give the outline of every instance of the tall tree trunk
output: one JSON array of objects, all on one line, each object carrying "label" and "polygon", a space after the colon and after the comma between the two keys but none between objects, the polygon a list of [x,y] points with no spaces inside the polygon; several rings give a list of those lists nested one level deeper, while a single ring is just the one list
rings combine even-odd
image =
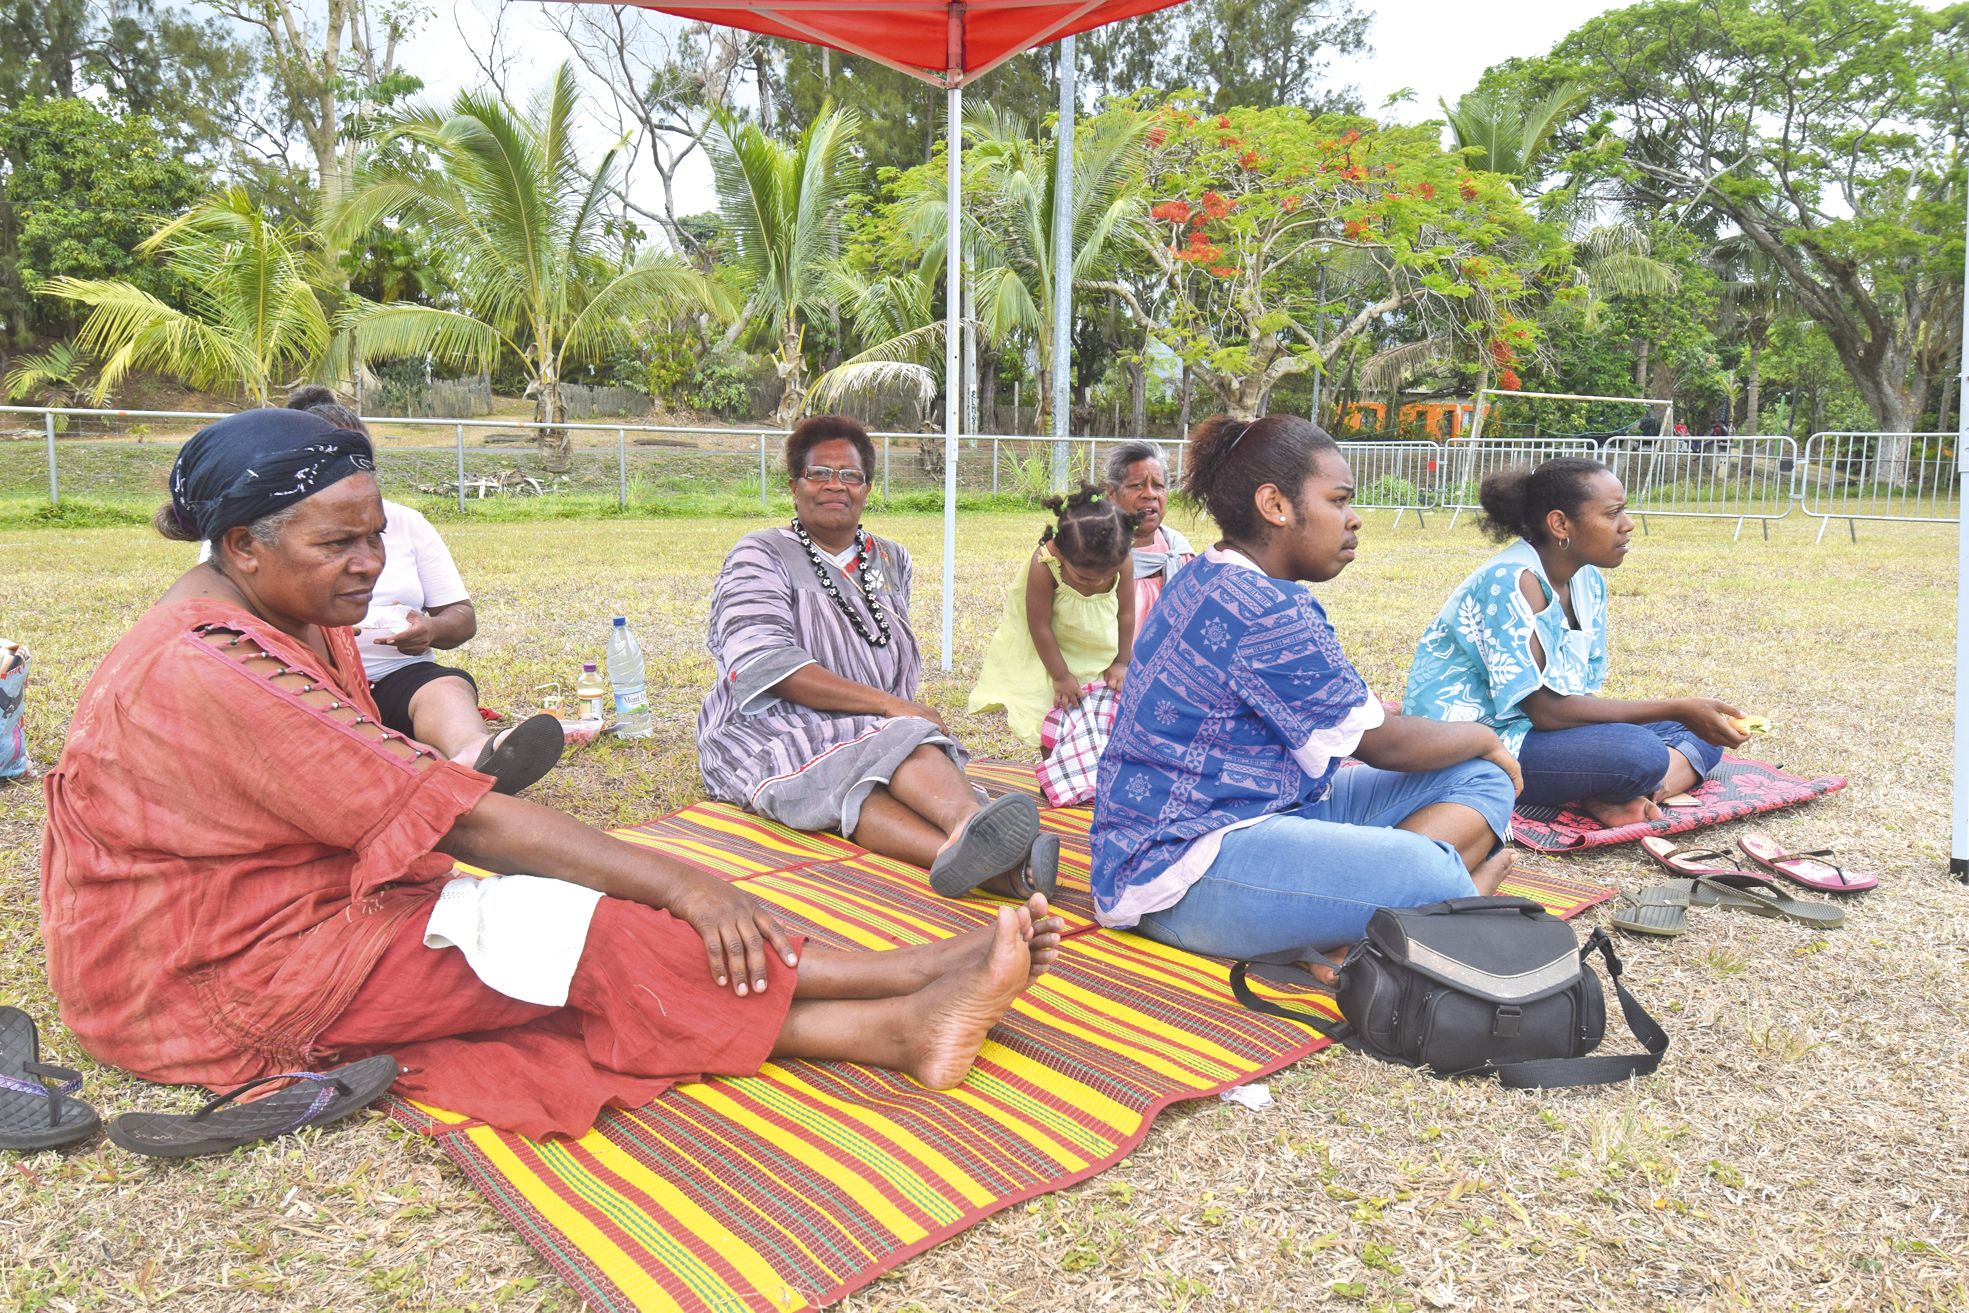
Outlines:
[{"label": "tall tree trunk", "polygon": [[1957,377],[1960,366],[1955,370],[1944,373],[1943,380],[1943,391],[1938,409],[1936,426],[1937,430],[1947,432],[1956,430],[1950,418],[1953,407]]},{"label": "tall tree trunk", "polygon": [[1179,392],[1178,438],[1187,438],[1189,433],[1192,397],[1193,393],[1193,379],[1188,362],[1184,361],[1181,365]]},{"label": "tall tree trunk", "polygon": [[561,389],[561,382],[551,362],[542,368],[537,382],[535,419],[537,423],[548,426],[537,430],[539,446],[544,466],[550,473],[565,473],[572,469],[572,445],[570,432],[562,426],[566,421],[566,405]]},{"label": "tall tree trunk", "polygon": [[782,390],[773,418],[776,427],[789,428],[799,420],[804,406],[804,368],[802,335],[797,323],[790,320],[783,330],[776,366],[781,382]]},{"label": "tall tree trunk", "polygon": [[1034,377],[1036,394],[1033,427],[1032,431],[1035,436],[1050,436],[1052,432],[1051,419],[1053,412],[1053,381],[1051,352],[1043,335],[1035,345],[1033,353],[1037,363],[1031,371]]},{"label": "tall tree trunk", "polygon": [[753,66],[759,104],[760,126],[762,131],[769,135],[774,131],[774,113],[770,62],[771,54],[764,42],[760,42],[754,47]]},{"label": "tall tree trunk", "polygon": [[1128,360],[1126,367],[1129,386],[1129,436],[1139,438],[1146,435],[1146,363],[1142,355],[1136,353]]},{"label": "tall tree trunk", "polygon": [[29,326],[30,302],[19,273],[18,218],[8,194],[5,171],[0,171],[0,348],[17,349],[24,347],[30,339]]},{"label": "tall tree trunk", "polygon": [[1003,431],[1000,421],[998,399],[999,384],[997,372],[998,352],[988,350],[981,353],[979,394],[980,404],[977,432],[995,434]]},{"label": "tall tree trunk", "polygon": [[1650,375],[1649,371],[1651,342],[1643,338],[1639,343],[1634,376],[1635,388],[1643,395],[1648,395],[1645,390],[1649,386]]},{"label": "tall tree trunk", "polygon": [[1746,393],[1746,414],[1741,429],[1754,433],[1761,432],[1763,427],[1759,424],[1761,393],[1760,355],[1762,346],[1762,332],[1750,334],[1748,345]]}]

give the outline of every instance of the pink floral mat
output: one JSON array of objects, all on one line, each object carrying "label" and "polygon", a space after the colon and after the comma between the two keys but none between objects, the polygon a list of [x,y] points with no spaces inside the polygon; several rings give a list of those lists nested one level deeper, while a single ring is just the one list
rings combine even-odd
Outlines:
[{"label": "pink floral mat", "polygon": [[1846,787],[1846,779],[1834,775],[1805,780],[1766,762],[1725,756],[1710,779],[1691,792],[1700,805],[1665,809],[1662,819],[1609,828],[1573,809],[1521,805],[1513,816],[1513,839],[1538,852],[1566,852],[1635,841],[1650,835],[1672,835],[1802,803]]}]

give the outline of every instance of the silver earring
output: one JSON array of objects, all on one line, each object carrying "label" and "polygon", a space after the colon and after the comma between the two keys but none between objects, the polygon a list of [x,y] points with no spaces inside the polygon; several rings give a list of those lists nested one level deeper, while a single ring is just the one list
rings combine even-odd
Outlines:
[{"label": "silver earring", "polygon": [[1559,544],[1562,550],[1569,550],[1570,541],[1569,538],[1561,538]]}]

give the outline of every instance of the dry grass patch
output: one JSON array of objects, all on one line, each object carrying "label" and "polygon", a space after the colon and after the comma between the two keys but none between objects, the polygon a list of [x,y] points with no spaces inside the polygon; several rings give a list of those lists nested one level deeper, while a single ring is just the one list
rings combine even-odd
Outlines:
[{"label": "dry grass patch", "polygon": [[[1797,773],[1849,773],[1850,790],[1761,825],[1792,846],[1834,845],[1883,876],[1883,890],[1850,903],[1846,928],[1825,933],[1699,909],[1682,940],[1621,943],[1633,985],[1674,1037],[1663,1072],[1628,1089],[1533,1094],[1431,1080],[1347,1054],[1319,1056],[1275,1078],[1276,1107],[1259,1114],[1209,1101],[1170,1112],[1131,1159],[1092,1182],[1002,1213],[849,1300],[850,1309],[1029,1309],[1037,1302],[1092,1309],[1969,1308],[1969,1046],[1964,1043],[1969,890],[1946,878],[1954,542],[1946,530],[1872,528],[1857,548],[1796,521],[1733,546],[1725,526],[1657,520],[1613,583],[1615,695],[1708,691],[1770,716],[1777,730],[1756,746]],[[575,1309],[581,1304],[429,1143],[372,1116],[340,1128],[185,1165],[154,1165],[115,1150],[0,1158],[0,1307],[31,1309]],[[608,614],[630,613],[647,648],[658,738],[583,752],[533,795],[600,825],[640,820],[701,796],[692,746],[709,584],[739,521],[447,525],[445,533],[478,599],[482,634],[461,656],[495,704],[514,709],[600,653]],[[185,562],[184,551],[133,529],[1,535],[0,630],[35,649],[29,738],[38,760],[52,760],[80,686],[104,651]],[[1398,695],[1413,642],[1448,590],[1487,550],[1467,526],[1390,524],[1371,521],[1361,561],[1322,593],[1351,652],[1376,690]],[[103,1114],[195,1101],[90,1064],[54,1020],[36,933],[39,793],[0,787],[0,995],[41,1015],[51,1058],[81,1066]],[[967,516],[959,560],[958,671],[974,670],[997,617],[1008,566],[1036,537],[1040,516]],[[938,521],[918,515],[880,522],[917,553],[916,627],[935,666]],[[1014,753],[1002,723],[961,714],[968,679],[931,673],[927,692],[979,752]],[[1568,859],[1565,867],[1616,885],[1656,878],[1631,849]]]}]

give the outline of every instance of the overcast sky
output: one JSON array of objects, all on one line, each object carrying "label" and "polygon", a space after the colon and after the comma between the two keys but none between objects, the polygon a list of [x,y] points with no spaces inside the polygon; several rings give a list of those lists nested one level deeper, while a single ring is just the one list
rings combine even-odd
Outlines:
[{"label": "overcast sky", "polygon": [[[1589,17],[1619,6],[1594,0],[1523,0],[1504,8],[1456,0],[1363,0],[1362,7],[1374,11],[1373,53],[1339,71],[1336,80],[1356,84],[1370,113],[1409,122],[1439,116],[1438,97],[1452,101],[1472,87],[1486,68],[1509,57],[1541,54]],[[476,49],[484,50],[501,0],[455,0],[434,5],[435,13],[411,44],[404,64],[424,78],[431,98],[447,101],[460,87],[478,85],[484,78],[461,46],[461,30]],[[544,15],[547,6],[534,0],[515,0],[504,5],[505,44],[512,55],[509,89],[516,97],[532,92],[569,52]],[[686,213],[712,208],[714,201],[709,172],[700,158],[679,177],[679,211]],[[1416,93],[1411,101],[1384,111],[1385,100],[1405,87]],[[647,200],[654,184],[645,179],[635,188],[639,200]],[[642,21],[669,24],[677,20],[646,13]]]}]

